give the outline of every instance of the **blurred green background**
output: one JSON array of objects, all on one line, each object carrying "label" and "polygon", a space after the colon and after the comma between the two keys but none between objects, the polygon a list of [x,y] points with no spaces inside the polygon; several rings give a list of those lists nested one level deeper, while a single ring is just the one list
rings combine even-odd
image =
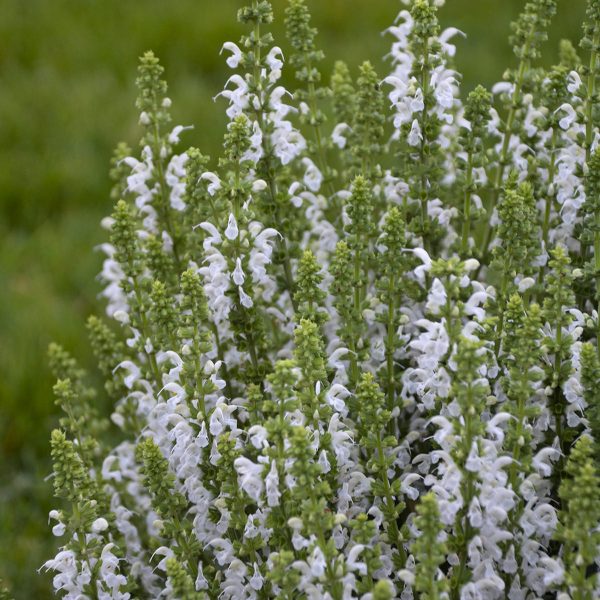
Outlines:
[{"label": "blurred green background", "polygon": [[[212,101],[229,75],[219,51],[224,40],[238,40],[241,30],[234,19],[240,0],[0,0],[0,574],[18,599],[51,598],[50,577],[35,574],[56,546],[47,526],[47,513],[53,504],[48,473],[49,432],[57,421],[45,355],[49,341],[60,342],[94,372],[83,322],[92,311],[103,310],[96,299],[101,258],[93,248],[107,237],[98,225],[101,218],[110,212],[108,165],[113,147],[122,139],[135,147],[138,137],[134,82],[138,55],[152,48],[165,64],[176,123],[196,126],[183,140],[213,155],[218,152],[225,122],[223,101]],[[448,0],[440,15],[443,26],[453,25],[467,33],[467,39],[458,39],[457,65],[464,76],[463,91],[469,91],[477,82],[489,85],[500,79],[505,68],[514,64],[508,43],[509,25],[523,5],[524,0]],[[368,57],[382,73],[390,39],[379,34],[392,23],[402,5],[396,0],[309,0],[327,58],[323,70],[329,74],[334,60],[342,57],[354,68]],[[545,49],[547,65],[556,60],[558,40],[563,36],[578,41],[585,0],[564,0]],[[281,25],[285,0],[273,0],[278,20],[274,27],[278,45],[287,48]]]}]

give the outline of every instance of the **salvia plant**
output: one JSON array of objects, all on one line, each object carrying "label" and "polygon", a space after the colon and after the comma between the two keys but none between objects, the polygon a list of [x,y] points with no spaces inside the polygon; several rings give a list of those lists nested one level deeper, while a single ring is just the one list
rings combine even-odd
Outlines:
[{"label": "salvia plant", "polygon": [[[196,148],[179,151],[185,127],[172,125],[163,67],[150,51],[141,58],[137,83],[142,140],[138,152],[119,144],[112,165],[114,211],[102,224],[110,231],[101,275],[107,315],[88,319],[90,339],[113,411],[105,420],[83,370],[58,344],[50,348],[56,399],[64,414],[51,438],[54,489],[61,506],[49,514],[53,531],[63,546],[42,568],[53,572],[55,592],[68,599],[287,599],[591,599],[600,597],[600,316],[600,148],[599,141],[600,0],[589,0],[580,48],[561,41],[559,64],[546,70],[538,62],[557,0],[530,0],[513,26],[514,63],[499,84],[460,94],[460,76],[453,68],[456,28],[442,29],[437,18],[441,0],[410,0],[390,28],[389,72],[380,73],[367,61],[355,71],[338,61],[330,77],[322,74],[318,37],[305,0],[289,0],[283,16],[289,38],[278,47],[269,31],[274,15],[269,1],[253,0],[237,14],[246,31],[240,41],[222,45],[230,75],[218,97],[229,118],[220,157],[211,159]],[[292,91],[280,85],[284,63],[296,80]]]}]

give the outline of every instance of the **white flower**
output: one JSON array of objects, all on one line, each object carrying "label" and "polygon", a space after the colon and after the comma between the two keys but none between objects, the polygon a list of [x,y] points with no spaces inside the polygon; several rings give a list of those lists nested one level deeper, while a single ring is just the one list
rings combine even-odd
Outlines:
[{"label": "white flower", "polygon": [[[442,51],[450,57],[454,57],[456,52],[456,47],[448,42],[451,38],[458,34],[462,36],[462,37],[466,37],[465,33],[453,27],[449,27],[442,31],[438,38],[440,43],[442,46]],[[443,5],[443,1],[438,0],[437,4],[435,5],[439,6]]]},{"label": "white flower", "polygon": [[518,289],[519,292],[522,293],[529,289],[534,285],[535,285],[535,281],[533,278],[529,277],[525,277],[519,282]]},{"label": "white flower", "polygon": [[251,588],[257,591],[261,590],[263,586],[264,579],[258,567],[257,563],[254,563],[254,571],[252,576],[249,582]]},{"label": "white flower", "polygon": [[509,82],[498,82],[492,86],[492,94],[496,95],[503,94],[512,95],[514,91],[514,84]]},{"label": "white flower", "polygon": [[261,425],[254,425],[248,429],[248,434],[251,442],[254,447],[258,449],[266,448],[270,445],[267,440],[268,436],[267,430]]},{"label": "white flower", "polygon": [[232,274],[232,278],[235,284],[239,286],[243,285],[245,279],[245,275],[242,266],[241,258],[238,257],[236,260],[236,266]]},{"label": "white flower", "polygon": [[407,569],[402,569],[397,574],[400,579],[405,583],[410,586],[414,584],[415,580],[415,574]]},{"label": "white flower", "polygon": [[263,157],[263,136],[261,128],[257,121],[252,121],[252,134],[250,138],[250,147],[243,156],[242,159],[251,161],[256,163]]},{"label": "white flower", "polygon": [[283,99],[286,95],[291,97],[291,94],[282,86],[277,86],[271,93],[269,100],[269,106],[272,110],[272,117],[275,122],[279,122],[281,125],[285,123],[291,127],[291,124],[287,121],[283,121],[283,118],[291,112],[297,112],[293,106],[283,103]]},{"label": "white flower", "polygon": [[275,46],[269,52],[265,59],[268,66],[273,76],[272,81],[276,81],[281,75],[281,70],[283,66],[283,53],[280,47]]},{"label": "white flower", "polygon": [[414,249],[409,249],[406,251],[412,252],[423,264],[416,268],[415,267],[414,273],[419,281],[423,282],[425,278],[425,274],[430,270],[432,262],[428,253],[424,249],[420,248],[416,248]]},{"label": "white flower", "polygon": [[200,176],[200,180],[208,181],[209,183],[207,190],[210,196],[214,196],[217,191],[221,188],[221,182],[219,178],[215,173],[211,172],[205,172]]},{"label": "white flower", "polygon": [[225,403],[218,403],[210,418],[209,430],[212,435],[216,436],[222,433],[226,427],[233,429],[237,427],[237,420],[232,416],[237,407],[224,404]]},{"label": "white flower", "polygon": [[315,546],[315,547],[311,554],[308,558],[307,561],[310,567],[311,574],[317,578],[321,577],[325,572],[327,564],[323,553],[319,546]]},{"label": "white flower", "polygon": [[180,140],[179,136],[182,132],[186,130],[193,129],[193,126],[184,126],[178,125],[173,128],[168,137],[169,143],[174,144],[178,144]]},{"label": "white flower", "polygon": [[268,507],[278,506],[280,497],[281,495],[279,489],[279,478],[275,459],[271,463],[271,468],[265,479],[267,501]]},{"label": "white flower", "polygon": [[417,146],[422,142],[423,138],[418,120],[414,119],[412,123],[411,129],[408,135],[407,139],[407,143],[411,146]]},{"label": "white flower", "polygon": [[301,133],[294,129],[289,121],[278,121],[275,126],[275,129],[272,135],[272,141],[275,153],[283,165],[287,165],[299,155],[303,152],[306,147],[306,142]]},{"label": "white flower", "polygon": [[582,82],[579,73],[574,70],[569,73],[568,78],[568,82],[567,89],[570,94],[576,94],[582,85]]},{"label": "white flower", "polygon": [[244,79],[239,75],[235,74],[226,82],[225,89],[231,82],[237,87],[232,90],[226,89],[218,94],[217,97],[222,96],[229,100],[230,106],[226,112],[227,115],[231,120],[243,113],[243,111],[247,108],[249,103],[248,92],[248,85]]},{"label": "white flower", "polygon": [[323,178],[322,174],[318,168],[311,159],[306,157],[301,160],[306,169],[303,180],[306,187],[313,192],[318,192],[321,186]]},{"label": "white flower", "polygon": [[347,132],[352,131],[348,124],[344,123],[338,123],[331,134],[331,138],[334,145],[341,149],[345,148],[347,141]]},{"label": "white flower", "polygon": [[241,286],[239,286],[238,289],[239,296],[241,305],[248,309],[253,307],[253,301],[251,297],[245,292]]},{"label": "white flower", "polygon": [[228,224],[225,232],[225,236],[230,240],[234,240],[238,237],[239,233],[237,222],[235,216],[231,213],[228,220]]},{"label": "white flower", "polygon": [[113,369],[113,373],[119,369],[123,369],[129,372],[129,375],[126,376],[123,381],[127,388],[131,389],[136,381],[140,380],[141,376],[141,371],[139,367],[131,361],[127,360],[120,363]]},{"label": "white flower", "polygon": [[92,524],[92,531],[95,533],[100,533],[108,529],[108,524],[107,520],[101,517],[95,520]]},{"label": "white flower", "polygon": [[268,185],[266,181],[262,179],[258,179],[253,182],[252,186],[252,190],[255,194],[256,193],[263,191],[268,187]]},{"label": "white flower", "polygon": [[561,111],[567,114],[559,120],[559,125],[561,129],[566,130],[570,128],[575,121],[577,117],[576,113],[573,107],[569,103],[564,103],[555,111],[557,112]]},{"label": "white flower", "polygon": [[[347,412],[345,399],[352,394],[350,392],[344,385],[337,383],[330,387],[326,394],[326,401],[338,412],[344,414]],[[344,348],[342,350],[347,351],[348,350]]]},{"label": "white flower", "polygon": [[472,258],[467,260],[462,264],[464,268],[467,273],[470,272],[474,271],[478,269],[480,265],[479,261],[476,259]]},{"label": "white flower", "polygon": [[453,71],[446,69],[442,64],[432,72],[430,84],[434,91],[434,95],[439,105],[443,108],[450,109],[454,103],[454,89],[456,81]]},{"label": "white flower", "polygon": [[219,565],[222,566],[230,564],[232,561],[234,556],[233,551],[233,547],[230,541],[226,539],[222,538],[215,538],[207,544],[212,547],[216,550],[215,556]]},{"label": "white flower", "polygon": [[439,314],[440,308],[446,304],[447,300],[447,293],[441,281],[436,277],[433,282],[427,299],[426,310],[435,315]]},{"label": "white flower", "polygon": [[543,477],[549,477],[552,473],[552,463],[559,459],[561,455],[560,450],[551,447],[547,447],[541,449],[533,458],[532,465]]},{"label": "white flower", "polygon": [[264,482],[262,476],[264,465],[256,464],[244,457],[238,457],[234,462],[234,466],[238,475],[238,480],[241,488],[256,502],[260,502],[264,487]]},{"label": "white flower", "polygon": [[331,469],[331,466],[327,457],[327,452],[323,449],[320,454],[317,462],[321,467],[321,472],[324,474],[328,473]]},{"label": "white flower", "polygon": [[222,53],[225,49],[233,54],[227,58],[226,62],[229,67],[233,69],[237,68],[243,58],[243,54],[239,47],[235,43],[231,42],[226,42],[222,47],[220,53]]},{"label": "white flower", "polygon": [[409,497],[413,501],[419,497],[419,491],[412,484],[422,479],[422,476],[416,473],[409,473],[402,477],[401,484],[401,490],[405,496]]},{"label": "white flower", "polygon": [[365,548],[365,546],[361,544],[356,544],[352,548],[348,554],[346,561],[347,568],[351,571],[357,571],[361,575],[365,575],[367,571],[366,563],[357,560],[359,555],[362,553]]}]

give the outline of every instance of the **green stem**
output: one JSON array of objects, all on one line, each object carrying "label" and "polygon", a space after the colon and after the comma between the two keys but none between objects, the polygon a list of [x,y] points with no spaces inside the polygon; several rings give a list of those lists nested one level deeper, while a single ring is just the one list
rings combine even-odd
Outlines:
[{"label": "green stem", "polygon": [[[263,149],[266,165],[266,177],[270,196],[271,204],[274,210],[274,214],[276,227],[281,236],[279,243],[280,248],[283,254],[283,262],[284,276],[294,311],[297,312],[297,304],[294,298],[295,287],[292,272],[290,254],[286,239],[283,234],[283,229],[279,206],[277,200],[278,195],[276,178],[271,167],[271,160],[272,150],[268,133],[265,116],[264,107],[262,106],[255,110],[255,114],[260,123],[262,134]],[[254,53],[254,84],[259,91],[261,54],[260,39],[260,23],[257,21],[254,28],[254,36],[255,40]],[[253,0],[253,8],[256,10],[258,6],[257,0]]]},{"label": "green stem", "polygon": [[173,228],[170,215],[170,202],[164,173],[163,160],[160,155],[160,135],[158,123],[154,123],[154,135],[155,155],[154,159],[158,170],[158,176],[161,200],[161,210],[166,230],[170,237],[173,243],[173,254],[176,265],[177,272],[181,273],[181,263],[178,251],[178,240]]},{"label": "green stem", "polygon": [[593,46],[591,51],[588,75],[587,83],[586,106],[586,111],[585,115],[586,121],[586,134],[585,141],[586,163],[589,163],[591,155],[591,149],[593,141],[593,116],[596,76],[596,66],[598,55],[596,50],[600,44],[600,30],[597,26],[593,39]]},{"label": "green stem", "polygon": [[[451,586],[452,594],[452,598],[458,600],[460,594],[460,590],[467,571],[468,549],[474,530],[470,523],[468,516],[468,512],[474,493],[474,475],[471,471],[467,471],[464,464],[460,465],[463,478],[461,486],[461,494],[463,498],[463,506],[458,515],[457,528],[461,533],[461,544],[458,550],[459,564],[459,568],[452,580]],[[470,409],[473,405],[473,392],[472,383],[467,384],[467,394],[466,405],[467,409],[463,411],[464,419],[464,440],[462,441],[465,464],[473,443],[473,419],[480,416],[471,414]]]},{"label": "green stem", "polygon": [[145,346],[145,341],[149,337],[150,330],[145,312],[142,309],[142,295],[137,280],[133,279],[133,287],[138,309],[137,314],[141,326],[140,328],[140,332],[144,342],[144,351],[150,366],[152,374],[158,387],[156,392],[159,393],[162,387],[162,376],[158,367],[155,355],[151,352],[146,351]]},{"label": "green stem", "polygon": [[597,328],[597,341],[598,339],[597,348],[599,358],[600,356],[600,212],[597,211],[595,215],[594,249],[594,262],[596,277],[596,288],[597,310],[598,315],[596,324]]},{"label": "green stem", "polygon": [[555,161],[555,157],[557,141],[557,127],[555,124],[553,130],[550,153],[550,160],[548,168],[548,184],[549,188],[552,188],[552,194],[548,193],[545,210],[543,225],[543,232],[542,236],[547,250],[549,242],[549,229],[551,213],[551,210],[553,206],[554,196],[554,191],[553,191],[556,166]]},{"label": "green stem", "polygon": [[387,385],[387,407],[389,411],[392,411],[395,405],[394,356],[396,334],[395,329],[395,304],[394,299],[395,277],[391,274],[388,284],[388,304],[387,327],[386,351]]},{"label": "green stem", "polygon": [[224,353],[219,334],[217,326],[213,323],[211,323],[211,328],[215,341],[215,345],[217,350],[217,354],[218,360],[222,362],[223,376],[226,384],[225,389],[226,398],[233,399],[233,390],[231,384],[229,375],[226,363],[224,359]]},{"label": "green stem", "polygon": [[194,349],[195,359],[194,363],[195,371],[195,388],[200,390],[198,397],[198,407],[203,416],[206,417],[205,394],[203,376],[202,378],[203,372],[200,357],[200,344],[197,332],[195,328],[193,336]]},{"label": "green stem", "polygon": [[498,300],[498,320],[495,344],[495,352],[496,360],[499,359],[501,347],[504,323],[504,314],[506,303],[506,299],[508,284],[508,270],[505,265],[504,272],[502,278],[500,296]]},{"label": "green stem", "polygon": [[[376,441],[376,447],[378,455],[378,463],[385,494],[385,502],[390,514],[394,514],[396,510],[395,502],[387,473],[387,469],[381,435],[377,434]],[[402,537],[399,530],[396,516],[388,524],[388,535],[391,539],[390,542],[396,549],[403,564],[407,561],[406,552],[402,543]]]},{"label": "green stem", "polygon": [[[362,297],[361,272],[361,258],[359,250],[355,250],[354,255],[354,275],[353,306],[353,313],[352,320],[354,325],[360,323],[362,319],[361,311]],[[351,372],[354,385],[358,382],[359,375],[358,362],[358,357],[357,353],[359,340],[359,328],[353,325],[352,330],[351,351],[352,351],[351,364]]]},{"label": "green stem", "polygon": [[[318,109],[318,104],[317,100],[316,87],[314,81],[308,81],[308,93],[310,110],[312,115],[312,124],[317,150],[317,157],[320,169],[325,178],[325,182],[327,186],[327,191],[329,196],[333,196],[335,192],[333,184],[329,175],[330,171],[327,162],[325,151],[322,140],[322,135],[320,125],[317,119]],[[307,67],[308,74],[312,72],[312,62],[308,60]]]},{"label": "green stem", "polygon": [[425,235],[426,224],[428,219],[427,204],[428,199],[426,170],[424,167],[426,160],[425,150],[428,112],[429,74],[429,55],[427,50],[421,73],[421,79],[420,83],[423,94],[423,109],[421,112],[420,126],[421,132],[421,141],[419,151],[419,159],[421,171],[419,196],[421,200],[421,229],[423,236],[423,246],[426,251],[429,251],[429,242]]},{"label": "green stem", "polygon": [[522,468],[518,463],[519,463],[521,456],[521,446],[519,442],[524,430],[524,426],[527,421],[525,415],[525,406],[526,398],[520,393],[516,403],[516,429],[515,436],[517,443],[512,452],[512,458],[513,460],[509,468],[509,479],[513,490],[518,490],[519,486],[519,474]]},{"label": "green stem", "polygon": [[493,188],[488,211],[488,217],[482,245],[482,255],[484,258],[487,253],[492,234],[491,217],[499,199],[506,166],[508,163],[508,152],[512,135],[512,131],[517,112],[518,104],[528,61],[521,59],[513,92],[510,109],[507,118],[506,125]]},{"label": "green stem", "polygon": [[461,250],[463,257],[467,258],[467,253],[469,249],[469,241],[471,221],[471,206],[473,182],[473,155],[470,150],[468,154],[465,189],[462,231]]}]

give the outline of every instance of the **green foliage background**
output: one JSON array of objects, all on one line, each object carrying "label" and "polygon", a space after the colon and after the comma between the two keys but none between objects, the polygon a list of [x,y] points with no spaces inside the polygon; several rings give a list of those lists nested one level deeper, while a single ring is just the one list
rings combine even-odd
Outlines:
[{"label": "green foliage background", "polygon": [[[94,373],[84,327],[85,318],[99,307],[96,296],[100,289],[94,275],[100,270],[101,257],[93,248],[107,238],[98,225],[101,218],[110,212],[108,165],[113,146],[121,139],[134,146],[138,137],[134,82],[138,55],[152,48],[166,67],[176,123],[195,125],[183,141],[217,155],[225,123],[223,103],[212,101],[229,75],[219,52],[223,41],[239,39],[240,30],[234,19],[241,0],[1,0],[0,13],[0,574],[17,598],[51,598],[50,577],[34,574],[56,545],[47,526],[51,484],[42,480],[49,473],[48,438],[56,418],[45,354],[49,341],[59,341]],[[523,0],[448,0],[440,15],[443,26],[453,25],[467,33],[467,39],[458,39],[457,66],[464,75],[463,90],[468,91],[478,82],[489,86],[500,79],[505,68],[514,64],[508,43],[509,25],[524,4]],[[353,67],[369,57],[384,75],[383,57],[391,40],[379,34],[391,24],[402,5],[396,0],[309,0],[327,58],[324,69],[330,71],[335,59],[342,58]],[[585,0],[564,0],[559,6],[545,60],[549,65],[557,58],[557,42],[562,36],[578,41]],[[276,42],[286,50],[280,22],[275,25]],[[274,0],[275,11],[281,16],[286,0]]]}]

